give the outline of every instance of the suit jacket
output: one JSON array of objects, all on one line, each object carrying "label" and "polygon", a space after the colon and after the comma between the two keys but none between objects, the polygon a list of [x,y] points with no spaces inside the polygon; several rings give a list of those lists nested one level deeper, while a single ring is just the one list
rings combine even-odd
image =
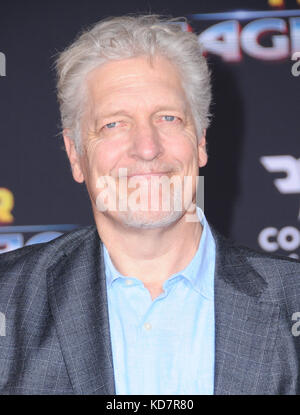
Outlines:
[{"label": "suit jacket", "polygon": [[[0,255],[0,311],[6,318],[5,336],[0,336],[0,394],[115,394],[114,376],[107,303],[106,286],[103,257],[103,246],[95,226],[89,226],[66,234],[48,243],[29,246]],[[300,360],[300,337],[292,335],[293,314],[300,311],[300,262],[288,258],[272,256],[234,245],[211,227],[216,243],[215,294],[215,394],[300,394],[299,364]]]}]

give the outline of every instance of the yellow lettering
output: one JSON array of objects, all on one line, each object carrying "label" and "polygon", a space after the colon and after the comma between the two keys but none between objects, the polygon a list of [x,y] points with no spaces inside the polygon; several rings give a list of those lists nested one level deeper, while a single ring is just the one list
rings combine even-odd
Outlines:
[{"label": "yellow lettering", "polygon": [[14,206],[14,198],[13,193],[9,190],[5,188],[0,188],[0,223],[9,223],[13,222],[14,218],[11,212]]}]

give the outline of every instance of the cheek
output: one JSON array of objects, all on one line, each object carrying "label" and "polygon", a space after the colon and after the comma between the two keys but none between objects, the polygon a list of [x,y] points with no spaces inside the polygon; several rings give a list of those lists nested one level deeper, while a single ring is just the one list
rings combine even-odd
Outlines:
[{"label": "cheek", "polygon": [[121,158],[122,154],[122,150],[120,146],[112,145],[112,144],[98,139],[90,142],[86,152],[88,161],[88,168],[92,175],[93,176],[105,175],[109,175],[111,171]]},{"label": "cheek", "polygon": [[197,148],[198,150],[197,142],[197,138],[196,133],[192,125],[188,125],[183,131],[177,131],[177,133],[169,136],[166,135],[164,138],[166,144],[169,151],[176,155],[185,160],[189,160],[193,158],[193,157],[197,157]]},{"label": "cheek", "polygon": [[173,144],[170,144],[170,149],[169,154],[171,153],[173,157],[180,161],[180,162],[185,170],[189,170],[195,166],[193,165],[197,165],[197,149],[193,145],[191,141],[187,141],[181,142],[177,141],[179,142],[173,142]]}]

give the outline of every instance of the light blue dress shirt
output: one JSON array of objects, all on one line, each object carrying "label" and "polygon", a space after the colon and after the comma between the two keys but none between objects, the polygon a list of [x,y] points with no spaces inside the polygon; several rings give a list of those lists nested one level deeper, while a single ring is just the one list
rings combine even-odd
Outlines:
[{"label": "light blue dress shirt", "polygon": [[109,319],[111,335],[116,394],[151,394],[155,395],[164,394],[213,394],[215,353],[214,343],[215,337],[214,302],[215,242],[208,224],[201,209],[197,207],[197,214],[203,226],[203,230],[197,252],[185,269],[169,277],[163,284],[164,292],[152,301],[150,293],[141,280],[134,277],[125,277],[118,272],[112,263],[107,250],[104,245],[104,256],[106,271]]}]

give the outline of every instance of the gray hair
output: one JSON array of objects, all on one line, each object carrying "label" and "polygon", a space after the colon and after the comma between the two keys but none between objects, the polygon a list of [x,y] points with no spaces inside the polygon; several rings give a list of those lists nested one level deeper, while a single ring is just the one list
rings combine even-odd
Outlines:
[{"label": "gray hair", "polygon": [[61,115],[62,127],[70,130],[70,136],[74,140],[77,150],[81,151],[80,123],[84,108],[85,96],[85,79],[91,70],[108,61],[124,59],[143,55],[150,56],[160,55],[165,57],[176,66],[181,76],[183,88],[189,102],[199,138],[201,138],[204,129],[208,127],[210,118],[209,109],[211,98],[210,76],[206,60],[203,56],[196,34],[182,30],[181,24],[185,22],[185,18],[166,18],[154,15],[142,15],[138,16],[126,16],[109,18],[101,21],[82,33],[72,44],[59,54],[56,65],[58,79],[57,84],[57,92]]}]

